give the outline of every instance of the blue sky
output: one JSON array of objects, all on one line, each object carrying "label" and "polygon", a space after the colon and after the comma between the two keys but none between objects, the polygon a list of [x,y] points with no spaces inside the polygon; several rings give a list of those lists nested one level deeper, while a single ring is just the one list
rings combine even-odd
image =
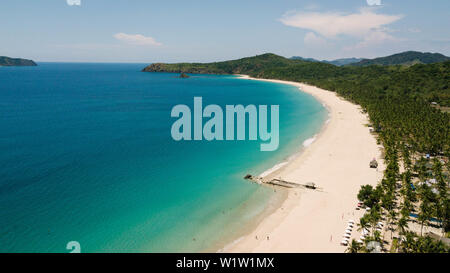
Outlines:
[{"label": "blue sky", "polygon": [[421,1],[411,0],[347,0],[343,1],[277,0],[193,0],[189,1],[107,0],[16,0],[12,1],[0,0],[1,9],[0,24],[0,55],[29,58],[40,61],[113,62],[145,62],[212,61],[232,59],[269,52],[289,57],[294,55],[322,59],[332,59],[346,57],[377,57],[408,50],[435,52],[450,55],[450,0]]}]

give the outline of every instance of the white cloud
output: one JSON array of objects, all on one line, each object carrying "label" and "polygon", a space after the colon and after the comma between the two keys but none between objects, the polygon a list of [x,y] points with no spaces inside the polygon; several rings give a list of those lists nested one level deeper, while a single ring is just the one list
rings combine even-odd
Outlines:
[{"label": "white cloud", "polygon": [[161,46],[162,44],[163,43],[157,42],[154,38],[150,37],[147,37],[140,34],[134,34],[118,33],[112,36],[118,40],[119,40],[128,44],[134,45],[145,46]]},{"label": "white cloud", "polygon": [[305,35],[304,40],[305,44],[311,46],[322,46],[326,45],[326,40],[323,38],[319,36],[312,32],[309,32]]},{"label": "white cloud", "polygon": [[358,46],[368,46],[372,43],[378,43],[389,40],[394,40],[395,38],[388,34],[388,30],[385,26],[397,21],[404,17],[401,15],[390,15],[375,13],[372,8],[362,9],[356,13],[347,14],[334,12],[299,12],[286,14],[279,20],[285,25],[313,31],[315,33],[309,32],[305,37],[305,42],[317,41],[320,37],[316,35],[312,36],[313,33],[320,34],[323,38],[334,39],[343,35],[353,37],[361,40]]},{"label": "white cloud", "polygon": [[66,0],[67,4],[70,6],[75,6],[73,5],[80,6],[81,6],[81,0]]},{"label": "white cloud", "polygon": [[390,15],[378,14],[371,11],[362,9],[359,13],[348,14],[336,13],[320,13],[316,12],[302,13],[302,12],[291,15],[282,16],[284,17],[279,20],[285,25],[304,29],[312,30],[324,36],[329,38],[344,34],[357,37],[363,37],[370,32],[381,28],[382,26],[390,24],[402,18],[402,15]]}]

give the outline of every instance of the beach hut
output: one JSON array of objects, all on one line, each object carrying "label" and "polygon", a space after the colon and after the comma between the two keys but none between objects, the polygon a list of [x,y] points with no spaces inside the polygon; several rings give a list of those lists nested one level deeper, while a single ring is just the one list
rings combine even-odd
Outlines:
[{"label": "beach hut", "polygon": [[370,168],[377,168],[378,167],[378,163],[374,158],[370,163]]}]

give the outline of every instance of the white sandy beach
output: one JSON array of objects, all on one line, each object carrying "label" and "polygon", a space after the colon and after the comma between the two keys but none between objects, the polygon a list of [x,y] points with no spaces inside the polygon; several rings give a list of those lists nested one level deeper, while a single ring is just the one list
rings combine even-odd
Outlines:
[{"label": "white sandy beach", "polygon": [[[340,245],[348,219],[352,219],[357,223],[363,212],[355,210],[357,203],[357,194],[361,185],[369,184],[376,185],[381,178],[384,167],[382,163],[381,146],[377,145],[375,137],[369,132],[367,115],[362,113],[360,107],[339,97],[335,93],[305,84],[275,80],[268,80],[273,82],[290,84],[300,88],[304,92],[312,95],[326,106],[330,114],[330,120],[324,127],[314,142],[310,145],[297,157],[269,176],[300,183],[313,182],[324,191],[314,191],[301,188],[289,189],[288,197],[276,211],[265,218],[251,233],[240,239],[237,243],[228,246],[222,251],[229,252],[344,252],[346,247]],[[380,164],[378,170],[369,168],[369,163],[375,157]],[[351,238],[358,238],[358,234],[356,224]]]}]

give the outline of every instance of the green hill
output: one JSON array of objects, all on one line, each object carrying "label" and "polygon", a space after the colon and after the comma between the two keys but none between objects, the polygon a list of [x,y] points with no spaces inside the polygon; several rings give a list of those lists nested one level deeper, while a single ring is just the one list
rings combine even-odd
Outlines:
[{"label": "green hill", "polygon": [[289,59],[294,60],[298,60],[312,62],[322,62],[318,60],[313,58],[305,58],[298,56],[294,56]]},{"label": "green hill", "polygon": [[358,66],[379,65],[412,65],[420,63],[425,64],[437,63],[442,62],[449,61],[450,58],[441,54],[437,53],[425,53],[413,51],[408,51],[406,52],[400,53],[384,57],[377,58],[373,59],[364,59],[359,62],[353,63],[349,65],[354,66]]},{"label": "green hill", "polygon": [[303,62],[296,60],[290,60],[274,54],[268,53],[266,54],[229,61],[208,63],[182,63],[172,64],[156,63],[148,66],[143,69],[144,72],[162,72],[185,73],[212,74],[248,74],[259,73],[264,70],[270,68],[286,67],[296,63]]},{"label": "green hill", "polygon": [[342,91],[347,93],[356,86],[363,86],[367,87],[351,96],[356,96],[362,93],[390,95],[395,94],[400,96],[407,95],[411,97],[420,98],[427,102],[436,102],[442,106],[450,106],[449,80],[450,76],[450,62],[431,64],[427,65],[419,64],[407,67],[397,66],[367,66],[362,67],[348,66],[336,66],[331,64],[288,59],[274,54],[269,53],[261,55],[229,61],[209,63],[180,63],[172,64],[156,63],[148,66],[142,70],[148,72],[194,73],[205,74],[245,74],[255,77],[280,79],[311,83],[332,90],[347,89]]},{"label": "green hill", "polygon": [[37,65],[34,61],[25,59],[17,58],[13,58],[2,56],[0,56],[0,66],[37,66]]}]

